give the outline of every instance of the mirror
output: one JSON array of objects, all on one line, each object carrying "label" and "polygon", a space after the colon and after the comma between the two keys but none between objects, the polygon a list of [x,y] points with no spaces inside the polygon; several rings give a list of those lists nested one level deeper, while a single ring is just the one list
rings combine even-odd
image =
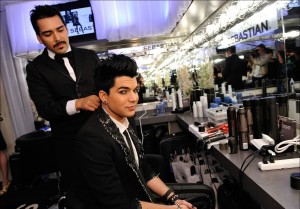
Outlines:
[{"label": "mirror", "polygon": [[[272,49],[269,52],[276,62],[282,62],[276,66],[272,63],[269,64],[271,70],[269,71],[270,77],[266,81],[266,86],[283,86],[279,93],[285,93],[289,91],[288,83],[288,79],[292,78],[296,81],[300,80],[299,72],[295,69],[300,69],[299,64],[299,58],[300,34],[299,27],[300,21],[299,16],[300,12],[299,2],[295,1],[294,3],[290,3],[287,7],[278,11],[274,22],[274,18],[270,20],[269,19],[264,22],[260,22],[259,19],[251,22],[255,26],[243,29],[242,31],[231,36],[240,40],[235,44],[228,44],[228,46],[236,45],[236,52],[243,59],[248,61],[250,56],[256,56],[256,49],[259,44],[264,44],[268,49]],[[160,73],[149,72],[145,72],[146,77],[145,79],[151,93],[153,86],[164,88],[177,84],[174,80],[176,77],[176,68],[175,64],[181,56],[186,60],[180,64],[188,66],[190,73],[190,77],[196,73],[193,72],[197,71],[206,60],[206,59],[213,63],[214,67],[220,66],[220,67],[224,66],[226,56],[224,44],[223,42],[219,42],[215,36],[213,41],[209,41],[200,47],[195,43],[197,37],[193,37],[192,42],[193,47],[190,48],[181,54],[177,51],[177,57],[166,56],[164,60],[166,67],[156,70]],[[246,79],[245,82],[245,89],[257,88],[258,86]],[[271,32],[259,34],[262,30],[274,29]],[[230,34],[230,29],[223,32],[229,34]],[[155,96],[155,92],[153,91],[151,95]],[[264,15],[269,14],[265,12]]]}]

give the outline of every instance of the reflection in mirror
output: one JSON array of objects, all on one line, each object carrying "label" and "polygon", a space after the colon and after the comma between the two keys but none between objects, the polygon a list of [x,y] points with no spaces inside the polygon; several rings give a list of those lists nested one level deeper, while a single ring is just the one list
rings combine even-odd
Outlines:
[{"label": "reflection in mirror", "polygon": [[[269,70],[263,72],[266,79],[264,83],[268,86],[277,86],[280,93],[285,93],[289,91],[288,83],[290,79],[299,80],[299,57],[300,35],[299,27],[300,23],[299,15],[300,13],[299,1],[294,1],[286,6],[285,4],[283,9],[279,9],[280,3],[277,2],[264,5],[262,10],[256,12],[251,16],[244,16],[232,27],[223,27],[227,30],[222,30],[210,40],[200,41],[207,36],[208,30],[216,30],[211,27],[206,27],[185,41],[178,50],[165,57],[164,63],[164,67],[159,68],[148,76],[146,82],[147,87],[151,90],[155,86],[162,89],[173,86],[178,87],[177,70],[185,66],[189,69],[190,75],[185,78],[192,81],[191,89],[197,84],[202,88],[220,85],[224,80],[222,72],[225,66],[226,50],[229,46],[235,46],[235,52],[241,60],[248,64],[242,68],[244,72],[242,78],[245,89],[250,89],[261,86],[261,82],[253,82],[254,78],[259,71],[258,60],[254,66],[251,57],[256,58],[262,50],[268,60],[266,67]],[[205,76],[207,72],[212,73],[214,76],[212,83],[209,77]],[[260,43],[264,45],[263,50],[258,47]],[[209,63],[213,63],[212,67],[206,64]],[[170,82],[165,82],[168,78]],[[259,80],[258,76],[255,80]],[[203,30],[205,33],[201,34]]]}]

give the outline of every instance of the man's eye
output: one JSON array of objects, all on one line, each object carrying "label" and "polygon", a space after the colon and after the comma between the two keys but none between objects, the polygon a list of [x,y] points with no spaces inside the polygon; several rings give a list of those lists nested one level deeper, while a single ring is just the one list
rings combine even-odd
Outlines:
[{"label": "man's eye", "polygon": [[120,90],[120,94],[126,94],[128,92],[126,90],[122,90],[121,92]]},{"label": "man's eye", "polygon": [[138,88],[133,91],[136,93],[137,93],[141,90]]},{"label": "man's eye", "polygon": [[45,33],[44,36],[49,37],[51,34],[52,33]]}]

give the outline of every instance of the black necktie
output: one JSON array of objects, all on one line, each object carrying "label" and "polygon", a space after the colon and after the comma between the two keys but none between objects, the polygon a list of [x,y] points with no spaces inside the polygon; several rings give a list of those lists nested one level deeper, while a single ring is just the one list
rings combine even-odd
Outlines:
[{"label": "black necktie", "polygon": [[135,167],[137,168],[137,164],[134,156],[134,152],[130,137],[126,129],[123,133],[125,136],[125,138],[129,147],[129,154],[132,161],[133,162]]}]

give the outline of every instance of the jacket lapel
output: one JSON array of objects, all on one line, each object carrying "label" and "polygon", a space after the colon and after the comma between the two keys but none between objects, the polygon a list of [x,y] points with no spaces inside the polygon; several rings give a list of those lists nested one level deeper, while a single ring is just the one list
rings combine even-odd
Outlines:
[{"label": "jacket lapel", "polygon": [[78,49],[71,46],[72,51],[73,55],[73,60],[75,67],[74,71],[76,76],[76,79],[77,81],[80,80],[82,71],[83,68],[84,70],[84,67],[81,61],[80,63],[80,61],[82,58],[79,52],[78,53]]},{"label": "jacket lapel", "polygon": [[[130,156],[130,151],[128,147],[125,142],[123,137],[119,131],[119,130],[115,124],[110,118],[101,107],[98,110],[98,116],[99,120],[109,134],[121,147],[125,155],[126,161],[130,167],[132,167],[135,171],[135,167]],[[130,136],[132,137],[133,141],[138,153],[141,153],[141,144],[142,143],[138,142],[138,138],[135,134],[132,128],[129,128]],[[138,157],[142,157],[141,155]]]},{"label": "jacket lapel", "polygon": [[50,58],[48,55],[47,49],[45,49],[42,54],[45,61],[44,63],[49,67],[49,69],[56,71],[74,82],[72,78],[70,76],[67,70],[56,61],[55,60]]}]

